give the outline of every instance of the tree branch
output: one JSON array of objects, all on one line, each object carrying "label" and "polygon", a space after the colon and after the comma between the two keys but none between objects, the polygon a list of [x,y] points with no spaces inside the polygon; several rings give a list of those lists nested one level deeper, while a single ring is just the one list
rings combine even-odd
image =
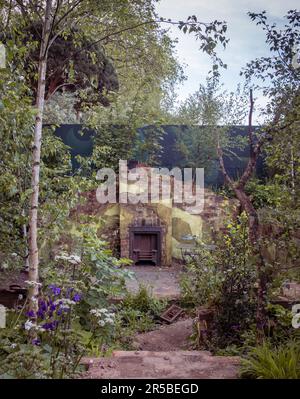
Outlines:
[{"label": "tree branch", "polygon": [[47,98],[46,100],[49,101],[56,92],[61,88],[65,86],[75,86],[75,87],[77,86],[73,83],[64,83],[59,85],[58,85],[52,93],[50,93],[50,94]]},{"label": "tree branch", "polygon": [[234,183],[228,174],[225,166],[223,156],[223,152],[220,145],[219,141],[219,137],[218,136],[217,147],[217,152],[219,160],[219,164],[225,181],[231,188],[234,188]]},{"label": "tree branch", "polygon": [[248,138],[250,150],[250,154],[248,162],[245,170],[242,176],[238,182],[236,186],[239,189],[244,188],[245,185],[253,173],[254,170],[256,165],[257,158],[260,152],[261,147],[262,143],[258,143],[254,149],[252,121],[254,105],[253,96],[253,92],[251,88],[250,90],[250,105],[248,121]]},{"label": "tree branch", "polygon": [[[79,5],[79,4],[83,2],[83,0],[78,0],[74,5],[70,7],[70,9],[63,14],[59,19],[53,26],[53,27],[55,31],[55,28],[59,26],[63,20],[67,18],[73,10],[74,11]],[[58,0],[57,3],[57,4],[61,2]],[[59,5],[57,5],[57,8],[59,8]]]},{"label": "tree branch", "polygon": [[248,138],[250,149],[250,157],[252,157],[254,149],[253,137],[253,133],[252,120],[254,104],[253,97],[253,92],[251,88],[250,91],[250,107],[248,121]]}]

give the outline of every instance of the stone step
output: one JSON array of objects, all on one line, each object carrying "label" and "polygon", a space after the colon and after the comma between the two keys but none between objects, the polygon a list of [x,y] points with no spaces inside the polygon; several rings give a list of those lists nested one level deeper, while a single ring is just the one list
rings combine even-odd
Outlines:
[{"label": "stone step", "polygon": [[191,378],[204,379],[232,379],[238,377],[238,373],[240,361],[239,357],[234,357],[212,356],[208,351],[162,351],[158,352],[150,351],[114,351],[112,357],[92,358],[86,358],[81,362],[86,365],[88,369],[81,377],[87,379],[91,378],[100,379],[118,378],[123,379],[138,378],[157,379],[155,378],[187,379]]},{"label": "stone step", "polygon": [[174,352],[180,353],[182,357],[195,360],[195,359],[202,360],[207,358],[207,356],[211,357],[213,355],[208,351],[198,351],[194,350],[188,351],[184,350],[176,351],[125,351],[119,350],[121,351],[115,351],[112,353],[112,357],[114,358],[135,357],[133,358],[150,357],[161,357],[165,358],[169,356],[170,354],[174,354]]}]

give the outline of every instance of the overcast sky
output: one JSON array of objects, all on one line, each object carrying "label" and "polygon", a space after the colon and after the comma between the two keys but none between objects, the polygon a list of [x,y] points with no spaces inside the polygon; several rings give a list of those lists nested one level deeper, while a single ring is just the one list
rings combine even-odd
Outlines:
[{"label": "overcast sky", "polygon": [[[217,19],[226,21],[228,25],[228,29],[227,34],[230,39],[228,46],[224,52],[220,46],[218,54],[228,66],[228,70],[222,70],[222,81],[227,89],[234,90],[237,84],[242,79],[239,75],[240,70],[249,61],[257,57],[268,55],[268,49],[265,43],[265,36],[261,28],[251,21],[247,13],[248,11],[255,12],[259,12],[266,10],[271,20],[279,24],[283,23],[283,17],[289,9],[299,9],[299,0],[293,0],[174,0],[161,0],[157,6],[157,10],[160,16],[177,20],[184,20],[191,15],[196,15],[199,21],[209,22]],[[196,91],[200,83],[204,83],[207,74],[211,67],[211,62],[208,56],[199,50],[199,45],[193,36],[188,34],[184,35],[176,26],[170,28],[169,34],[173,38],[178,38],[177,51],[178,58],[181,64],[185,65],[184,70],[188,80],[178,89],[179,99],[184,100],[188,95]],[[264,104],[264,99],[260,97],[257,102]]]}]

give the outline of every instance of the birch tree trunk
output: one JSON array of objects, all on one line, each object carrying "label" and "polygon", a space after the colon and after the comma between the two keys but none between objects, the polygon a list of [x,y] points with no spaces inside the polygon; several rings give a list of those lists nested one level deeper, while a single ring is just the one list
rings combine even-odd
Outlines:
[{"label": "birch tree trunk", "polygon": [[43,116],[45,97],[45,91],[48,49],[51,27],[51,20],[52,0],[47,0],[46,2],[40,50],[38,69],[38,85],[36,97],[36,106],[37,112],[35,121],[34,138],[32,161],[32,172],[31,183],[32,193],[30,201],[29,222],[29,278],[30,284],[28,292],[29,302],[29,310],[37,311],[37,301],[34,300],[38,294],[39,270],[38,232],[38,217],[39,195],[40,163],[41,153],[42,131]]}]

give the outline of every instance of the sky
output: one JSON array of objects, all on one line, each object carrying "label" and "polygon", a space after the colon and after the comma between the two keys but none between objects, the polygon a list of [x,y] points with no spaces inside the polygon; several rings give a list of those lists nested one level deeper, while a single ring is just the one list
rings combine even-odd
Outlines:
[{"label": "sky", "polygon": [[[228,25],[227,36],[230,40],[225,50],[218,46],[218,54],[228,66],[226,71],[222,69],[222,81],[224,89],[233,90],[242,79],[239,75],[241,68],[245,66],[248,61],[263,56],[268,56],[269,52],[265,40],[265,36],[261,28],[251,21],[246,12],[259,12],[266,10],[271,22],[276,22],[279,26],[283,24],[283,16],[291,9],[299,9],[299,0],[293,0],[171,0],[161,0],[156,7],[159,16],[176,20],[184,20],[191,15],[196,15],[199,21],[208,22],[215,20],[226,21]],[[211,61],[208,55],[199,50],[199,45],[194,36],[182,33],[175,25],[169,28],[169,35],[173,38],[177,38],[178,42],[176,46],[178,60],[183,67],[187,79],[177,90],[179,100],[183,100],[198,89],[200,83],[204,83],[208,72],[211,68]],[[267,102],[258,92],[256,98],[256,104],[262,106]],[[258,113],[255,117],[258,119]]]}]

